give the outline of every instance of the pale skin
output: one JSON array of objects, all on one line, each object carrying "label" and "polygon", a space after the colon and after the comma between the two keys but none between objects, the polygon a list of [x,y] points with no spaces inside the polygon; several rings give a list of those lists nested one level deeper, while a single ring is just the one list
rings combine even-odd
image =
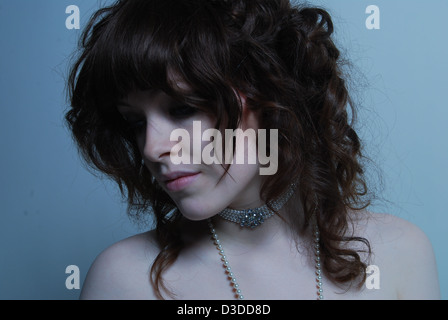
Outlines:
[{"label": "pale skin", "polygon": [[[163,292],[164,299],[234,299],[234,295],[223,269],[219,254],[211,239],[206,220],[213,217],[215,227],[245,299],[280,299],[285,300],[317,299],[313,261],[309,235],[293,233],[285,221],[276,216],[269,219],[261,227],[249,230],[215,216],[220,211],[226,207],[241,209],[260,206],[262,202],[258,194],[262,182],[257,165],[236,166],[229,171],[233,179],[227,177],[218,183],[222,168],[218,165],[212,166],[181,167],[188,172],[200,172],[199,179],[182,190],[167,191],[187,218],[181,233],[186,245],[175,262],[162,277],[173,295]],[[407,221],[389,214],[381,214],[365,211],[351,212],[354,234],[369,239],[373,253],[368,264],[377,265],[380,271],[380,289],[368,289],[363,283],[360,289],[355,286],[347,289],[334,284],[324,274],[323,283],[325,300],[342,299],[440,299],[436,262],[431,244],[427,237],[419,228]],[[81,299],[120,299],[153,300],[158,298],[149,281],[149,271],[153,261],[160,251],[153,230],[118,242],[101,253],[90,268],[81,293]],[[159,179],[174,167],[169,162],[170,147],[176,142],[170,142],[168,133],[180,126],[187,127],[188,119],[175,119],[164,111],[171,102],[166,96],[139,92],[130,95],[118,109],[127,118],[139,118],[146,120],[146,127],[137,137],[147,167]],[[257,128],[256,116],[246,109],[243,115],[242,127]],[[294,207],[290,203],[279,212],[285,218]],[[194,114],[195,119],[199,118],[211,127],[212,121],[205,116]]]}]

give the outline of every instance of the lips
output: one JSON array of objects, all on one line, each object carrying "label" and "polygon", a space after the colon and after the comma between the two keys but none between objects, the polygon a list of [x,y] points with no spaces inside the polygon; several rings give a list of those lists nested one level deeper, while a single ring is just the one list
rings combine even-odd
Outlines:
[{"label": "lips", "polygon": [[162,180],[168,190],[174,192],[179,191],[185,188],[194,182],[198,177],[200,173],[198,172],[172,172],[174,173],[167,174],[162,176]]},{"label": "lips", "polygon": [[198,174],[198,172],[173,172],[171,173],[162,175],[162,181],[167,182],[178,179],[182,177],[192,176],[193,175]]}]

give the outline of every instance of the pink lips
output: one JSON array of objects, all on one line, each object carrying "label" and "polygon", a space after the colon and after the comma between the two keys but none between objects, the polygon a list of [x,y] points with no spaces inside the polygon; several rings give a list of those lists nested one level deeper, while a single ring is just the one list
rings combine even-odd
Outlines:
[{"label": "pink lips", "polygon": [[193,173],[185,172],[175,172],[165,175],[163,175],[163,179],[165,183],[167,189],[172,192],[179,191],[185,188],[194,182],[198,177],[200,173],[198,172]]}]

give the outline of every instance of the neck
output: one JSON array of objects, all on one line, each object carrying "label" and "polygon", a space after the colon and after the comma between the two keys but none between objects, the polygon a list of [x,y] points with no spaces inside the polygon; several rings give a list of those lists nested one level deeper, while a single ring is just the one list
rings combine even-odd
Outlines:
[{"label": "neck", "polygon": [[[260,248],[262,249],[281,241],[283,245],[292,243],[296,244],[303,237],[308,238],[308,230],[300,229],[304,222],[303,216],[299,212],[300,203],[297,197],[293,195],[278,211],[278,214],[275,214],[266,219],[262,224],[252,228],[248,227],[243,227],[238,223],[233,222],[223,218],[219,214],[210,219],[216,231],[219,236],[227,246],[229,245],[243,250]],[[188,243],[194,243],[197,241],[209,240],[210,234],[207,221],[205,220],[199,223],[190,221],[184,221],[185,240],[189,239]],[[248,207],[257,207],[255,205]]]}]

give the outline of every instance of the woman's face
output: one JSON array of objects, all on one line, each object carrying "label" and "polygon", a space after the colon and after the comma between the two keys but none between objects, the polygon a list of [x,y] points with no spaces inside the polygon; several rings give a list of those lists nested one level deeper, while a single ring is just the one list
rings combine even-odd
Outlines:
[{"label": "woman's face", "polygon": [[[211,145],[210,139],[203,139],[204,130],[214,128],[215,120],[212,116],[189,106],[178,102],[163,92],[138,91],[129,94],[127,98],[118,104],[118,110],[128,122],[135,132],[138,144],[146,165],[162,188],[168,193],[185,217],[191,220],[203,220],[215,215],[227,207],[238,209],[244,209],[262,205],[259,195],[262,179],[259,173],[258,158],[254,165],[245,160],[243,164],[232,164],[225,174],[226,164],[205,164],[201,155],[205,147]],[[258,129],[255,115],[244,106],[240,129],[245,130],[249,128]],[[236,160],[239,153],[244,153],[244,159],[248,159],[248,153],[254,150],[249,150],[247,141],[241,147],[242,141],[236,141]],[[185,159],[191,159],[186,163],[177,164],[172,160],[181,155]],[[176,135],[171,139],[172,133],[180,129],[185,133],[181,139]],[[223,146],[228,147],[224,141]]]}]

